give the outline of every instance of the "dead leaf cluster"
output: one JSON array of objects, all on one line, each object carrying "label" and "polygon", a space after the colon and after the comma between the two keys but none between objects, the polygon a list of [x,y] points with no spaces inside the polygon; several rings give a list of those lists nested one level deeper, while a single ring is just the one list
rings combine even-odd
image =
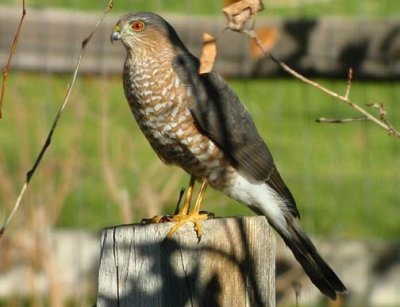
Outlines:
[{"label": "dead leaf cluster", "polygon": [[[247,22],[258,12],[264,9],[264,6],[261,0],[247,0],[233,1],[225,1],[228,5],[223,8],[223,12],[227,19],[227,28],[238,32],[245,31],[245,27]],[[202,52],[200,58],[200,63],[199,74],[208,73],[213,69],[217,53],[217,49],[216,44],[217,39],[207,33],[203,33],[203,43]]]},{"label": "dead leaf cluster", "polygon": [[213,68],[215,61],[217,53],[216,41],[213,36],[207,33],[203,33],[203,43],[202,52],[200,58],[200,64],[199,73],[202,74],[211,72]]},{"label": "dead leaf cluster", "polygon": [[228,24],[228,28],[235,31],[242,31],[245,27],[246,23],[258,12],[263,10],[264,6],[261,0],[242,0],[233,3],[227,7],[223,8],[223,12],[227,20]]}]

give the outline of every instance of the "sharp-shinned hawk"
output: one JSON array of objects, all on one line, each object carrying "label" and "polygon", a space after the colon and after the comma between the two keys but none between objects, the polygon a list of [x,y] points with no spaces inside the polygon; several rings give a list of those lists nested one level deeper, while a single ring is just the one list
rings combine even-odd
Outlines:
[{"label": "sharp-shinned hawk", "polygon": [[[123,71],[123,87],[132,112],[139,126],[154,150],[165,163],[179,166],[192,176],[191,183],[188,190],[185,203],[176,218],[178,227],[188,221],[194,222],[200,232],[200,220],[206,217],[199,211],[201,199],[207,184],[246,205],[259,215],[264,215],[274,229],[278,232],[312,281],[326,296],[335,299],[338,293],[347,292],[346,288],[334,272],[318,253],[314,245],[302,229],[299,222],[300,217],[294,198],[279,174],[270,151],[259,134],[250,116],[236,95],[220,75],[215,72],[199,74],[199,60],[191,54],[181,41],[174,29],[161,16],[147,12],[125,14],[117,23],[111,37],[112,42],[121,40],[128,51]],[[200,193],[193,210],[189,212],[189,204],[195,179],[203,183]]]}]

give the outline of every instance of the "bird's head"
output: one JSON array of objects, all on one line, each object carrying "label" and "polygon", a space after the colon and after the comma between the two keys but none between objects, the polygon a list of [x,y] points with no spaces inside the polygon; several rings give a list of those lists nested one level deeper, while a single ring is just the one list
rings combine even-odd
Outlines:
[{"label": "bird's head", "polygon": [[160,48],[167,48],[174,45],[174,41],[180,42],[180,41],[172,27],[160,16],[156,14],[148,12],[139,12],[135,13],[130,13],[123,16],[121,18],[117,23],[111,36],[111,42],[113,43],[120,40],[125,46],[129,50],[135,51],[140,50],[160,50]]}]

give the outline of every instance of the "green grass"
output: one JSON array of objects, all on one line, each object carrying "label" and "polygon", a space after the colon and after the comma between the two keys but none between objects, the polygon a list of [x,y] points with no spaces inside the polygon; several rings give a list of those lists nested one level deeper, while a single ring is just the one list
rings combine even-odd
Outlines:
[{"label": "green grass", "polygon": [[[246,101],[253,103],[249,107],[273,152],[278,166],[293,191],[306,223],[309,228],[326,234],[338,231],[350,236],[379,236],[389,232],[394,236],[398,235],[400,228],[399,210],[400,194],[397,189],[400,178],[397,171],[400,164],[400,145],[398,140],[388,138],[383,131],[369,123],[357,123],[346,125],[325,125],[314,123],[313,119],[323,116],[341,118],[356,115],[335,100],[327,97],[316,90],[294,81],[284,80],[268,82],[261,80],[238,85],[241,93],[243,87],[242,97],[247,93]],[[358,102],[385,101],[393,120],[398,123],[399,105],[399,93],[395,91],[395,84],[362,83],[353,85],[352,98]],[[342,93],[344,89],[344,82],[332,82],[320,81]],[[265,97],[265,102],[261,101],[260,97]],[[384,216],[377,216],[380,212]]]},{"label": "green grass", "polygon": [[[347,0],[313,1],[290,1],[280,2],[276,0],[269,3],[268,1],[264,1],[266,9],[261,13],[265,15],[282,16],[301,16],[312,17],[324,15],[339,15],[365,17],[378,16],[389,17],[387,16],[398,17],[400,10],[400,2],[395,0]],[[113,11],[118,12],[145,10],[191,14],[220,14],[223,1],[211,0],[121,0],[115,0]],[[57,0],[34,0],[27,3],[29,7],[43,8],[52,7],[57,7],[78,10],[82,10],[99,11],[103,9],[109,0],[97,1]],[[11,0],[3,0],[3,4],[13,4],[20,5],[21,1]]]},{"label": "green grass", "polygon": [[[275,158],[278,168],[297,200],[306,230],[319,235],[359,238],[381,237],[396,238],[400,231],[400,194],[398,190],[400,182],[400,141],[387,136],[379,127],[365,121],[344,125],[318,124],[313,120],[321,116],[340,118],[358,115],[339,102],[293,79],[229,80],[247,106]],[[94,229],[122,222],[122,215],[116,201],[112,198],[106,182],[101,153],[102,139],[106,141],[109,158],[119,187],[129,193],[133,206],[133,221],[138,221],[148,214],[151,201],[136,198],[137,194],[153,185],[161,190],[178,170],[161,165],[134,122],[124,98],[120,78],[98,78],[87,76],[80,78],[54,137],[52,144],[32,182],[19,214],[23,220],[23,213],[42,205],[53,211],[57,225],[65,227],[82,227]],[[10,191],[3,187],[9,183],[15,193],[21,186],[26,172],[31,165],[42,144],[64,95],[69,78],[65,76],[12,72],[9,77],[3,118],[0,122],[0,158],[2,170],[7,176],[7,181],[0,181],[1,191]],[[390,120],[398,127],[400,123],[400,94],[396,83],[355,82],[351,96],[355,102],[385,102]],[[245,207],[216,192],[210,191],[206,196],[204,209],[223,216],[252,213]],[[165,213],[173,209],[180,187],[187,183],[187,175],[182,177],[160,208],[154,208],[153,212]],[[324,80],[320,82],[340,92],[345,90],[345,82]],[[11,207],[16,195],[1,192],[0,202]],[[105,113],[108,123],[107,136],[100,137]],[[67,192],[62,199],[62,188],[67,181]],[[65,179],[72,168],[73,172],[71,181]],[[108,109],[102,113],[102,106]],[[59,202],[59,207],[53,208]]]}]

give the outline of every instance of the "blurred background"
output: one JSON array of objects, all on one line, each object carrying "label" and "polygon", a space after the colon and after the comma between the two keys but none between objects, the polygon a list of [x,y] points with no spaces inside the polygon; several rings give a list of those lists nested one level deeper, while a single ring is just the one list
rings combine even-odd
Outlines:
[{"label": "blurred background", "polygon": [[[114,7],[89,45],[69,103],[62,117],[52,143],[31,183],[15,218],[0,243],[0,306],[90,306],[95,305],[101,229],[110,225],[139,222],[142,218],[173,211],[181,188],[186,186],[189,178],[183,171],[163,165],[151,150],[132,117],[122,90],[121,74],[125,53],[122,46],[110,44],[109,36],[120,15],[128,11],[151,10],[163,15],[175,28],[194,55],[200,54],[202,33],[206,31],[215,35],[224,28],[225,22],[221,9],[231,1],[199,0],[121,0],[114,2]],[[349,286],[351,294],[338,304],[349,306],[400,306],[400,141],[377,126],[365,121],[339,125],[315,123],[318,117],[345,118],[360,116],[338,101],[286,74],[270,60],[264,57],[246,36],[236,33],[226,33],[219,41],[216,69],[224,75],[246,105],[273,154],[278,168],[296,198],[304,227],[316,239],[324,254]],[[341,94],[345,94],[348,68],[355,69],[350,98],[364,107],[366,103],[384,103],[388,118],[395,127],[400,128],[400,0],[270,0],[264,2],[265,10],[257,16],[255,26],[266,48],[277,57],[306,75]],[[106,5],[107,1],[49,0],[27,0],[27,14],[8,79],[0,128],[0,220],[4,219],[11,210],[25,178],[42,146],[65,95],[83,40],[90,32]],[[328,305],[293,266],[283,246],[278,249],[278,273],[286,282],[277,281],[278,305],[296,305],[292,283],[299,280],[304,284],[301,302],[305,305]],[[22,10],[22,1],[2,0],[0,7],[0,65],[5,66]],[[252,211],[216,192],[208,190],[202,208],[220,216],[252,215]],[[286,260],[290,265],[280,266]]]}]

